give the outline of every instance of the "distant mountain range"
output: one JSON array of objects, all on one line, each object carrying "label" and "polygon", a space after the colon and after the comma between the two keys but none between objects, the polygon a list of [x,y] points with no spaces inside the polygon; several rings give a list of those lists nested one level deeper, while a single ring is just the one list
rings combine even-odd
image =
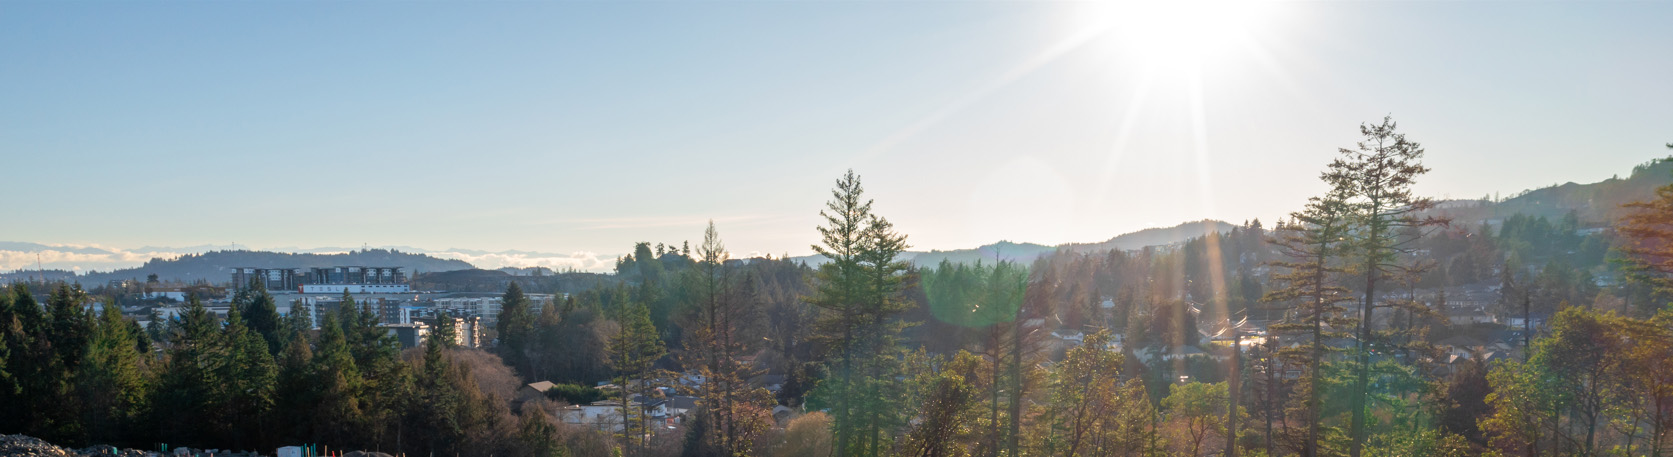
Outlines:
[{"label": "distant mountain range", "polygon": [[[1183,223],[1172,227],[1146,229],[1117,236],[1105,241],[1089,243],[1070,243],[1054,246],[1004,241],[975,248],[943,251],[909,251],[902,255],[918,266],[934,266],[945,260],[954,263],[973,263],[979,260],[990,263],[1002,260],[1023,263],[1029,263],[1040,257],[1065,249],[1080,252],[1105,251],[1114,249],[1125,250],[1135,250],[1150,246],[1168,245],[1178,243],[1213,232],[1225,233],[1237,225],[1217,220],[1203,220]],[[825,263],[829,259],[819,255],[790,258],[814,265]]]},{"label": "distant mountain range", "polygon": [[[203,280],[217,284],[229,281],[232,269],[242,267],[269,268],[303,268],[347,265],[370,266],[392,266],[406,268],[409,275],[424,272],[472,269],[472,265],[463,261],[384,249],[363,250],[328,254],[234,250],[212,251],[199,254],[187,254],[168,259],[154,258],[137,267],[82,274],[74,279],[86,285],[99,284],[114,280],[132,279],[145,280],[149,274],[156,274],[161,279],[188,282]],[[12,279],[26,279],[33,275],[33,271],[19,271],[0,275],[0,281]]]},{"label": "distant mountain range", "polygon": [[[614,256],[589,253],[558,254],[529,251],[489,251],[458,249],[436,251],[405,247],[354,250],[342,248],[280,248],[278,252],[231,249],[227,246],[151,247],[120,249],[92,246],[72,246],[0,241],[0,265],[15,271],[0,275],[0,281],[41,275],[35,267],[38,260],[47,270],[47,277],[72,278],[89,285],[112,279],[142,279],[153,272],[164,279],[226,281],[232,267],[306,267],[342,265],[384,265],[406,267],[411,274],[495,267],[513,275],[533,274],[532,268],[545,267],[555,270],[607,271],[614,265]],[[1497,221],[1518,213],[1557,219],[1573,211],[1585,226],[1602,226],[1622,216],[1621,204],[1653,198],[1655,189],[1673,182],[1673,158],[1652,160],[1634,168],[1630,175],[1588,184],[1568,183],[1524,191],[1499,201],[1489,199],[1444,201],[1439,211],[1453,218],[1455,226],[1472,226]],[[1055,246],[1004,241],[968,249],[906,252],[905,256],[917,265],[927,266],[946,261],[961,263],[1002,260],[1026,263],[1062,249],[1086,252],[1116,249],[1127,250],[1177,243],[1209,233],[1230,231],[1235,224],[1210,219],[1123,234],[1101,242],[1071,243]],[[791,258],[816,265],[826,260],[817,255]],[[89,274],[89,270],[107,270]]]}]

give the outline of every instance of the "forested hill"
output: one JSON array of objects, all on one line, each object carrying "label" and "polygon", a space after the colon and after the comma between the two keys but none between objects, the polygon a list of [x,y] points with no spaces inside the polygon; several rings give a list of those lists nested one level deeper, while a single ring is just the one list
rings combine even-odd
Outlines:
[{"label": "forested hill", "polygon": [[92,285],[120,279],[144,279],[150,274],[157,274],[159,279],[191,282],[201,279],[214,283],[223,283],[230,280],[231,268],[242,267],[269,268],[303,268],[347,265],[404,267],[409,275],[420,272],[449,271],[475,268],[470,264],[463,261],[383,249],[368,249],[341,253],[293,253],[239,250],[226,250],[184,255],[173,259],[155,258],[136,268],[90,273],[77,279],[80,283]]},{"label": "forested hill", "polygon": [[[1214,220],[1203,220],[1184,223],[1171,227],[1145,229],[1116,236],[1106,241],[1087,243],[1068,243],[1056,246],[1003,241],[974,248],[943,251],[908,251],[901,256],[922,267],[932,267],[944,261],[955,263],[973,264],[979,260],[988,263],[1002,260],[1027,264],[1040,257],[1051,254],[1063,248],[1081,252],[1116,250],[1135,250],[1150,246],[1170,245],[1201,237],[1212,231],[1222,233],[1227,232],[1237,226],[1226,222]],[[791,257],[791,261],[800,261],[815,266],[827,261],[823,256],[814,255],[801,257]]]},{"label": "forested hill", "polygon": [[1056,247],[1030,243],[1018,243],[1007,241],[1001,241],[997,243],[982,246],[972,249],[964,249],[944,251],[935,250],[918,253],[911,258],[914,264],[921,266],[934,266],[943,261],[970,264],[980,261],[990,264],[1001,260],[1027,264],[1042,256],[1055,252]]},{"label": "forested hill", "polygon": [[1456,200],[1448,202],[1446,212],[1458,223],[1478,224],[1486,220],[1498,221],[1516,214],[1559,220],[1573,210],[1582,224],[1593,226],[1608,225],[1624,214],[1622,204],[1654,198],[1656,188],[1673,183],[1673,157],[1650,160],[1634,168],[1629,176],[1622,178],[1617,176],[1600,182],[1581,184],[1572,182],[1535,189],[1526,190],[1496,202],[1485,200],[1464,201]]},{"label": "forested hill", "polygon": [[1187,222],[1171,227],[1146,229],[1117,236],[1106,241],[1095,243],[1070,243],[1058,247],[1083,252],[1117,250],[1134,250],[1146,247],[1181,243],[1190,239],[1204,236],[1211,232],[1222,233],[1232,230],[1236,225],[1222,221],[1205,219],[1200,221]]}]

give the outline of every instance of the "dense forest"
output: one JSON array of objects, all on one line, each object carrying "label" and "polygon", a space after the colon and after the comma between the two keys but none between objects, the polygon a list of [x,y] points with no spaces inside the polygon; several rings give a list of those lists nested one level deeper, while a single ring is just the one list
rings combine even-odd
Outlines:
[{"label": "dense forest", "polygon": [[[42,292],[19,283],[0,296],[0,432],[29,434],[64,444],[112,443],[153,450],[158,444],[262,451],[293,443],[418,455],[601,456],[1251,456],[1576,455],[1666,456],[1673,450],[1673,184],[1620,209],[1618,220],[1587,219],[1607,211],[1504,215],[1461,222],[1456,213],[1412,190],[1425,173],[1424,149],[1387,119],[1361,127],[1362,141],[1341,151],[1319,174],[1330,189],[1279,222],[1251,221],[1179,243],[1135,249],[1061,249],[1028,263],[980,260],[915,266],[903,258],[911,239],[873,209],[857,174],[839,177],[810,240],[824,262],[816,266],[786,258],[731,259],[713,222],[697,244],[639,242],[611,273],[583,279],[484,277],[505,294],[488,349],[456,348],[452,320],[443,318],[421,346],[403,350],[368,307],[342,306],[316,328],[298,313],[283,317],[261,286],[240,289],[224,319],[192,299],[179,317],[142,327],[98,294],[61,282]],[[600,428],[561,419],[578,405],[618,405],[620,423]],[[673,395],[698,399],[680,422],[660,420],[640,404]],[[525,289],[578,290],[540,307],[524,295]],[[517,391],[540,380],[555,385],[534,398]]]}]

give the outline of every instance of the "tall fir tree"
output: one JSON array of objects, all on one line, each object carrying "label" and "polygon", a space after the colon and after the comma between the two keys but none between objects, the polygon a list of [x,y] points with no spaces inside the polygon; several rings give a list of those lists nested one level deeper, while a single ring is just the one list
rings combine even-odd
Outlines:
[{"label": "tall fir tree", "polygon": [[1398,276],[1420,274],[1428,265],[1411,262],[1409,254],[1416,249],[1415,243],[1424,235],[1423,228],[1445,225],[1448,221],[1425,214],[1435,206],[1433,200],[1416,195],[1412,188],[1418,177],[1430,170],[1420,162],[1425,152],[1422,146],[1396,131],[1396,124],[1391,117],[1385,117],[1380,124],[1363,124],[1360,129],[1363,138],[1353,149],[1340,148],[1338,157],[1329,166],[1323,177],[1337,191],[1342,192],[1354,210],[1354,228],[1350,231],[1353,256],[1363,280],[1356,354],[1356,376],[1350,428],[1350,457],[1360,457],[1366,437],[1367,400],[1370,395],[1370,355],[1376,344],[1374,310],[1389,304],[1379,304],[1378,286]]},{"label": "tall fir tree", "polygon": [[342,314],[358,315],[358,312],[328,314],[321,320],[317,351],[313,358],[313,372],[319,385],[314,417],[314,439],[322,443],[341,446],[353,445],[365,438],[363,431],[366,418],[361,404],[363,379],[357,367],[338,318]]},{"label": "tall fir tree", "polygon": [[501,299],[501,310],[497,318],[495,330],[498,336],[497,353],[524,378],[531,376],[531,371],[529,353],[534,335],[536,316],[528,298],[517,281],[510,281]]},{"label": "tall fir tree", "polygon": [[139,425],[147,407],[147,392],[149,385],[144,368],[143,357],[133,341],[148,341],[121,314],[119,307],[112,302],[106,302],[101,311],[80,370],[76,374],[76,387],[82,414],[81,420],[87,429],[87,441],[101,443],[133,443],[141,436],[135,428]]},{"label": "tall fir tree", "polygon": [[241,312],[235,307],[229,310],[228,319],[222,330],[221,340],[226,345],[229,361],[222,366],[223,372],[219,377],[224,381],[226,403],[217,422],[224,435],[223,441],[236,449],[266,448],[273,443],[268,435],[277,381],[277,366],[267,346],[265,337],[247,326]]},{"label": "tall fir tree", "polygon": [[5,361],[9,382],[0,393],[0,406],[8,409],[7,414],[0,414],[0,424],[11,430],[17,430],[39,436],[51,428],[54,421],[53,415],[62,411],[52,395],[70,381],[58,376],[62,371],[51,341],[47,336],[50,326],[48,315],[25,284],[17,283],[9,288],[11,298],[0,316],[0,324],[4,324],[4,339],[9,353]]},{"label": "tall fir tree", "polygon": [[[275,431],[279,438],[288,442],[298,442],[312,439],[315,435],[313,431],[313,410],[318,401],[318,384],[314,373],[313,352],[308,339],[308,329],[304,328],[295,332],[289,332],[290,339],[277,361],[277,373],[275,389],[274,415],[277,423]],[[286,324],[287,328],[295,324]]]},{"label": "tall fir tree", "polygon": [[1274,231],[1272,243],[1285,258],[1271,263],[1285,271],[1272,277],[1282,287],[1269,291],[1263,299],[1267,302],[1294,303],[1297,321],[1274,324],[1270,330],[1281,333],[1307,335],[1307,345],[1304,350],[1285,352],[1288,358],[1302,360],[1308,369],[1305,405],[1308,411],[1306,440],[1302,448],[1302,457],[1315,457],[1319,455],[1318,448],[1320,429],[1322,363],[1328,347],[1324,345],[1325,338],[1342,337],[1338,332],[1327,332],[1325,328],[1342,328],[1352,321],[1341,317],[1346,311],[1340,304],[1354,300],[1349,291],[1334,282],[1346,271],[1341,264],[1348,247],[1345,239],[1352,214],[1342,190],[1337,189],[1324,196],[1311,199],[1304,210],[1292,213],[1292,221],[1284,222]]},{"label": "tall fir tree", "polygon": [[247,298],[240,310],[244,318],[245,325],[264,339],[268,348],[275,356],[280,352],[287,341],[279,332],[281,323],[274,297],[268,292],[265,282],[259,278],[251,280],[246,290]]},{"label": "tall fir tree", "polygon": [[649,308],[643,303],[633,302],[622,312],[618,331],[609,341],[610,362],[617,374],[616,378],[620,391],[620,416],[623,422],[620,450],[625,454],[635,454],[646,445],[644,437],[649,425],[644,410],[633,404],[635,395],[648,395],[653,382],[650,378],[654,364],[666,354],[666,350],[650,317]]},{"label": "tall fir tree", "polygon": [[826,224],[817,228],[821,235],[821,243],[812,246],[813,250],[829,260],[817,269],[815,294],[808,298],[808,302],[824,310],[818,323],[821,338],[832,360],[826,377],[819,386],[828,392],[837,455],[856,455],[852,446],[860,429],[856,415],[855,371],[858,333],[866,322],[866,277],[863,263],[866,240],[864,232],[872,202],[864,199],[860,178],[850,169],[832,191],[832,199],[820,213]]},{"label": "tall fir tree", "polygon": [[188,297],[188,306],[180,314],[169,341],[165,364],[160,370],[159,384],[152,401],[158,436],[167,438],[177,445],[201,446],[218,444],[210,432],[219,428],[213,422],[227,401],[223,396],[226,392],[223,366],[229,362],[226,346],[222,342],[219,320],[202,303],[196,296]]},{"label": "tall fir tree", "polygon": [[894,230],[891,223],[871,211],[872,201],[865,198],[860,178],[850,169],[836,184],[825,210],[820,212],[826,223],[818,228],[822,242],[813,246],[815,252],[829,259],[817,272],[815,294],[806,300],[825,311],[817,326],[827,351],[834,356],[819,396],[831,404],[837,452],[844,455],[878,455],[887,445],[884,431],[899,425],[898,405],[903,386],[898,375],[900,358],[895,342],[904,325],[896,316],[904,307],[898,295],[905,285],[903,272],[909,267],[897,259],[906,246],[905,237]]},{"label": "tall fir tree", "polygon": [[761,419],[771,400],[771,394],[762,388],[750,386],[748,382],[758,371],[740,359],[750,349],[741,333],[754,319],[753,280],[735,277],[733,268],[726,264],[729,257],[714,225],[711,220],[697,251],[697,266],[687,271],[696,277],[690,282],[695,286],[694,309],[684,334],[686,351],[680,359],[706,380],[697,389],[703,404],[701,427],[692,427],[696,446],[722,455],[735,456],[750,456],[756,437],[770,425]]}]

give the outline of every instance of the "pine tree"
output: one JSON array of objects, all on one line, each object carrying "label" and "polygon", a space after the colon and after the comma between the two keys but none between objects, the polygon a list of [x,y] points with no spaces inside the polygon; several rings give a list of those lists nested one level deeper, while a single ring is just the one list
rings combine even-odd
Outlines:
[{"label": "pine tree", "polygon": [[[278,360],[274,411],[278,426],[277,433],[285,442],[295,442],[312,438],[315,434],[312,430],[313,409],[317,403],[318,394],[313,362],[313,353],[305,330],[290,333],[290,339]],[[294,325],[288,318],[286,328]],[[292,316],[298,315],[293,311]]]},{"label": "pine tree", "polygon": [[364,439],[363,428],[365,420],[361,398],[362,378],[346,340],[343,329],[336,316],[329,314],[321,321],[318,350],[313,359],[314,364],[313,371],[319,384],[317,402],[313,419],[315,438],[319,442],[340,445],[352,445]]},{"label": "pine tree", "polygon": [[266,285],[259,277],[251,281],[246,292],[248,297],[240,310],[244,317],[245,325],[263,338],[272,354],[276,356],[282,349],[287,340],[282,338],[279,331],[280,323],[280,317],[276,310],[276,304],[272,295],[268,293]]},{"label": "pine tree", "polygon": [[511,281],[507,287],[501,300],[502,307],[495,328],[499,341],[497,348],[501,357],[521,375],[528,378],[531,374],[529,356],[530,344],[534,336],[535,318],[530,301],[524,293],[517,281]]},{"label": "pine tree", "polygon": [[[618,332],[609,340],[610,363],[617,373],[617,384],[621,390],[621,417],[623,421],[622,451],[627,454],[632,446],[644,447],[643,435],[650,424],[639,407],[630,405],[634,395],[647,395],[651,386],[650,376],[654,363],[665,355],[666,351],[654,325],[651,321],[648,307],[641,303],[632,303],[621,314]],[[639,439],[634,438],[636,428]]]},{"label": "pine tree", "polygon": [[1325,326],[1339,327],[1348,321],[1335,318],[1346,311],[1340,304],[1353,300],[1348,290],[1333,283],[1335,277],[1347,271],[1339,265],[1347,247],[1344,239],[1349,226],[1350,209],[1344,198],[1344,193],[1339,190],[1311,199],[1305,209],[1291,214],[1293,221],[1280,224],[1271,241],[1288,260],[1274,261],[1272,265],[1285,269],[1284,273],[1275,274],[1273,279],[1284,286],[1268,292],[1263,300],[1270,302],[1295,302],[1299,322],[1272,325],[1273,332],[1300,333],[1309,334],[1309,347],[1299,354],[1285,354],[1305,361],[1309,375],[1308,397],[1305,404],[1309,413],[1307,438],[1301,454],[1305,457],[1316,457],[1318,453],[1321,401],[1321,364],[1327,348],[1323,343],[1326,338],[1340,335],[1325,332]]},{"label": "pine tree", "polygon": [[229,312],[227,323],[223,328],[221,340],[227,345],[229,361],[222,366],[223,372],[219,377],[224,380],[226,404],[222,411],[224,415],[218,423],[224,428],[225,437],[224,442],[229,443],[236,449],[265,448],[271,443],[267,437],[270,423],[267,419],[274,405],[274,394],[277,382],[277,368],[263,336],[247,326],[240,312],[234,307]]},{"label": "pine tree", "polygon": [[864,367],[869,388],[865,391],[867,406],[864,411],[867,455],[878,456],[885,451],[886,432],[905,425],[908,414],[899,400],[906,386],[899,381],[902,369],[899,356],[900,334],[908,325],[896,317],[911,305],[900,295],[911,278],[905,274],[911,267],[910,263],[898,259],[907,247],[906,235],[896,232],[889,220],[869,213],[864,233],[864,247],[860,255],[866,281],[864,288],[866,311],[870,321],[866,325],[864,343],[868,346]]},{"label": "pine tree", "polygon": [[342,326],[344,338],[360,378],[357,400],[365,420],[364,439],[378,444],[385,440],[388,426],[399,413],[398,409],[410,384],[409,374],[405,370],[405,365],[399,362],[400,343],[381,324],[380,312],[372,307],[372,300],[364,300],[353,306],[340,307],[337,321]]},{"label": "pine tree", "polygon": [[[20,391],[19,381],[13,374],[13,361],[15,357],[11,349],[15,338],[11,330],[16,325],[16,316],[12,308],[13,304],[11,289],[0,290],[0,415],[10,419],[25,414],[21,410],[21,400],[16,398]],[[0,427],[11,429],[11,424],[4,422],[8,419],[0,419]]]},{"label": "pine tree", "polygon": [[447,352],[454,344],[455,338],[452,318],[444,312],[437,316],[438,325],[425,337],[423,365],[416,381],[419,401],[412,402],[413,408],[409,413],[409,419],[416,441],[421,441],[432,455],[439,451],[445,454],[463,444],[465,437],[464,419],[459,412],[464,406],[463,393],[453,379],[455,368],[447,356]]},{"label": "pine tree", "polygon": [[1417,177],[1430,170],[1420,163],[1425,150],[1418,143],[1407,140],[1404,134],[1396,132],[1396,124],[1386,116],[1380,125],[1363,124],[1360,130],[1364,138],[1355,149],[1341,148],[1339,157],[1331,163],[1323,177],[1336,190],[1345,194],[1355,211],[1352,244],[1352,253],[1364,278],[1363,299],[1360,303],[1355,393],[1350,430],[1350,457],[1359,457],[1364,444],[1372,346],[1375,336],[1372,328],[1374,309],[1378,307],[1377,285],[1396,276],[1420,274],[1429,265],[1412,263],[1404,257],[1415,248],[1414,244],[1423,234],[1421,228],[1445,225],[1447,221],[1423,215],[1435,205],[1432,199],[1416,196],[1412,189]]},{"label": "pine tree", "polygon": [[825,310],[818,324],[829,352],[834,352],[835,357],[826,380],[820,385],[829,392],[837,455],[849,455],[854,452],[852,445],[859,430],[854,399],[857,395],[854,379],[858,333],[868,321],[866,298],[867,279],[862,257],[866,246],[865,225],[870,216],[871,200],[863,200],[863,190],[859,177],[849,170],[832,191],[832,199],[820,213],[826,225],[818,227],[823,241],[812,246],[814,251],[828,259],[817,271],[815,295],[808,299],[809,303]]},{"label": "pine tree", "polygon": [[9,291],[11,298],[4,309],[0,309],[0,321],[8,354],[5,361],[9,382],[0,393],[0,407],[6,408],[7,414],[0,414],[0,425],[4,425],[6,430],[17,430],[39,435],[38,431],[46,429],[51,420],[47,416],[54,407],[50,393],[62,383],[53,376],[59,363],[49,340],[45,336],[49,325],[47,315],[24,284],[13,284]]},{"label": "pine tree", "polygon": [[703,404],[701,428],[693,427],[699,446],[730,456],[748,456],[756,437],[770,425],[759,418],[772,396],[764,389],[750,387],[747,381],[756,374],[756,370],[738,359],[749,349],[739,332],[753,320],[753,281],[733,277],[733,269],[726,265],[728,254],[711,220],[698,251],[698,264],[690,272],[695,275],[695,312],[685,334],[687,350],[682,359],[687,366],[693,367],[706,380],[698,389]]},{"label": "pine tree", "polygon": [[120,308],[108,301],[103,307],[88,346],[81,369],[77,372],[75,385],[82,410],[82,421],[88,432],[87,438],[92,442],[104,443],[117,442],[131,442],[141,436],[132,428],[138,426],[147,406],[148,381],[143,370],[141,355],[133,341],[146,341],[145,337],[136,333],[131,321],[122,317]]},{"label": "pine tree", "polygon": [[176,443],[199,446],[215,444],[213,436],[205,432],[219,428],[212,422],[226,402],[222,367],[229,362],[225,344],[221,340],[218,320],[194,294],[188,300],[188,306],[179,316],[179,321],[169,338],[170,343],[153,402],[153,411],[158,418],[155,422],[159,429],[158,436],[165,437]]},{"label": "pine tree", "polygon": [[499,446],[492,440],[501,425],[497,420],[496,409],[505,407],[480,391],[466,367],[453,361],[450,354],[454,347],[456,330],[451,317],[444,313],[437,318],[438,326],[426,336],[422,367],[417,367],[413,391],[416,397],[407,410],[402,433],[412,438],[400,438],[406,442],[417,442],[419,449],[434,455],[471,455],[494,451],[490,446]]}]

